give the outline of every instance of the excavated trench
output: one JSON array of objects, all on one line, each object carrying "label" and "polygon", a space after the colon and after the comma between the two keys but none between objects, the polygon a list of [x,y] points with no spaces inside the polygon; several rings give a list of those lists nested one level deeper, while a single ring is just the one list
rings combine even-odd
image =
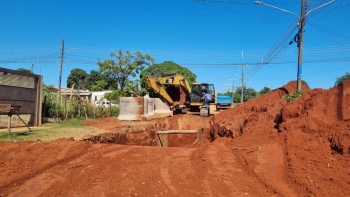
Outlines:
[{"label": "excavated trench", "polygon": [[[350,81],[344,85],[329,90],[315,89],[310,91],[307,87],[303,87],[306,93],[300,98],[289,103],[284,100],[283,96],[294,91],[296,82],[291,82],[259,98],[250,100],[231,109],[216,114],[209,117],[202,117],[197,114],[179,114],[171,117],[157,118],[136,122],[125,122],[121,125],[108,127],[109,132],[99,135],[91,137],[87,139],[95,143],[113,143],[127,145],[156,146],[156,132],[163,130],[193,130],[204,129],[204,143],[210,143],[220,138],[229,138],[234,139],[242,136],[239,142],[245,141],[249,143],[253,142],[260,144],[274,142],[278,139],[283,141],[286,145],[285,149],[288,149],[288,144],[304,144],[309,141],[314,139],[318,139],[320,143],[328,144],[324,148],[331,151],[336,154],[350,154],[350,142],[349,138],[350,124],[349,109],[350,103]],[[169,147],[196,147],[195,143],[197,136],[193,134],[168,134]],[[107,124],[113,124],[118,121],[104,123]]]},{"label": "excavated trench", "polygon": [[[111,143],[125,145],[156,146],[157,131],[168,131],[170,130],[174,131],[193,130],[203,129],[204,133],[204,143],[210,143],[219,138],[236,138],[242,135],[259,119],[257,115],[251,114],[245,117],[237,117],[236,119],[222,122],[221,118],[215,118],[220,114],[213,115],[210,117],[204,117],[194,114],[179,114],[171,117],[159,118],[151,120],[134,122],[132,121],[123,125],[119,125],[115,128],[110,128],[108,132],[94,136],[92,136],[86,139],[95,143]],[[196,147],[197,134],[168,134],[169,147]],[[277,128],[281,120],[279,113],[275,119],[274,126]],[[254,108],[251,110],[255,113],[257,111],[266,112],[265,108],[258,110]],[[225,114],[229,115],[229,111],[222,111],[220,115],[225,117]],[[113,122],[108,122],[107,124],[113,124]],[[279,129],[275,129],[276,133]]]},{"label": "excavated trench", "polygon": [[[110,131],[103,134],[98,135],[90,137],[86,139],[95,143],[112,143],[126,145],[156,146],[156,136],[157,131],[180,130],[178,131],[187,130],[193,130],[204,129],[204,141],[210,141],[214,140],[210,138],[211,129],[212,127],[210,123],[212,118],[208,117],[200,117],[199,115],[187,114],[179,114],[171,117],[160,118],[145,121],[133,122],[129,122],[133,124],[118,126],[118,128],[110,129]],[[168,139],[169,147],[196,147],[197,134],[168,134]]]},{"label": "excavated trench", "polygon": [[[166,130],[193,130],[204,129],[204,142],[209,143],[214,141],[218,138],[236,138],[244,134],[257,130],[270,130],[276,133],[280,132],[279,126],[283,121],[281,110],[286,103],[280,98],[289,92],[290,86],[280,88],[266,95],[263,102],[259,102],[249,101],[234,108],[213,114],[209,117],[202,117],[197,114],[178,114],[171,117],[159,118],[155,119],[129,123],[128,125],[119,126],[116,128],[111,128],[107,133],[91,137],[87,140],[97,143],[113,143],[127,145],[156,146],[157,131]],[[198,136],[191,134],[168,134],[169,147],[195,147],[195,142]]]}]

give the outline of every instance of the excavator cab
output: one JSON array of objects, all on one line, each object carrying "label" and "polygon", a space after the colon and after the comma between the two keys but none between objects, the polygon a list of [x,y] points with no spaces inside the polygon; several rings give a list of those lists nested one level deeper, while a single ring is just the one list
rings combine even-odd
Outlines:
[{"label": "excavator cab", "polygon": [[203,104],[203,100],[200,99],[203,97],[205,91],[206,91],[210,94],[213,95],[214,99],[211,103],[215,103],[215,91],[214,86],[213,84],[203,83],[193,83],[191,87],[190,104],[190,111],[198,111],[200,106],[204,105]]}]

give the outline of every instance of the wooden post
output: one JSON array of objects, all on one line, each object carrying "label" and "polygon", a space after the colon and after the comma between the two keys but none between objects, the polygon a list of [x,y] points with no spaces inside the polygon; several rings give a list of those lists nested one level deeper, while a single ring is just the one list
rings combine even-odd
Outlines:
[{"label": "wooden post", "polygon": [[202,128],[200,129],[198,129],[197,132],[197,147],[201,147],[203,143],[204,129]]},{"label": "wooden post", "polygon": [[168,141],[168,134],[158,133],[156,135],[157,140],[156,138],[156,142],[157,146],[163,147],[167,147],[169,146]]},{"label": "wooden post", "polygon": [[69,112],[69,108],[72,103],[72,99],[74,88],[74,84],[73,84],[71,89],[70,96],[68,104],[69,105],[65,108],[67,108],[65,115],[65,120],[66,122],[67,118]]},{"label": "wooden post", "polygon": [[11,119],[12,113],[10,112],[8,112],[8,132],[9,136],[11,132]]},{"label": "wooden post", "polygon": [[43,119],[46,115],[46,103],[47,97],[45,94],[44,98],[44,102],[43,106],[44,104],[43,108],[42,117],[41,116],[43,122]]}]

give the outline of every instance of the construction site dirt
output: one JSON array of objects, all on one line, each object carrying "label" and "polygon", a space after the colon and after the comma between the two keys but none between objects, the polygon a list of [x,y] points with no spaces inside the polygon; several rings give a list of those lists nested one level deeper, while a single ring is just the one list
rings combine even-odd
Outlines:
[{"label": "construction site dirt", "polygon": [[[0,196],[260,196],[350,196],[350,79],[341,85],[328,90],[320,89],[310,89],[302,85],[303,95],[291,103],[286,101],[281,97],[296,91],[296,82],[293,81],[262,96],[248,101],[235,107],[207,117],[201,117],[195,114],[182,114],[139,121],[119,121],[114,118],[102,118],[97,121],[85,122],[89,126],[104,128],[106,133],[95,136],[86,136],[85,140],[61,139],[50,142],[33,141],[0,143]],[[204,142],[200,148],[195,147],[196,135],[188,134],[169,134],[169,147],[155,147],[156,132],[160,130],[193,130],[204,128]]]}]

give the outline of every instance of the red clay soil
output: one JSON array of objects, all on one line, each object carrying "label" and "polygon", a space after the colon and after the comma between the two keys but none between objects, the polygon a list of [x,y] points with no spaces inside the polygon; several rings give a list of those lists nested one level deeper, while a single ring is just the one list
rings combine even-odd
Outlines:
[{"label": "red clay soil", "polygon": [[[201,117],[197,115],[178,115],[171,117],[135,122],[122,122],[111,118],[85,124],[109,129],[102,135],[89,137],[86,141],[74,141],[74,139],[61,139],[47,143],[38,141],[32,142],[0,143],[0,196],[350,196],[350,81],[329,90],[302,88],[304,92],[303,96],[288,104],[282,97],[286,94],[295,92],[296,85],[294,81],[265,95],[210,117]],[[205,144],[197,149],[194,145],[196,138],[190,134],[169,136],[170,148],[155,147],[155,131],[162,129],[169,130],[177,129],[183,130],[205,128]]]}]

